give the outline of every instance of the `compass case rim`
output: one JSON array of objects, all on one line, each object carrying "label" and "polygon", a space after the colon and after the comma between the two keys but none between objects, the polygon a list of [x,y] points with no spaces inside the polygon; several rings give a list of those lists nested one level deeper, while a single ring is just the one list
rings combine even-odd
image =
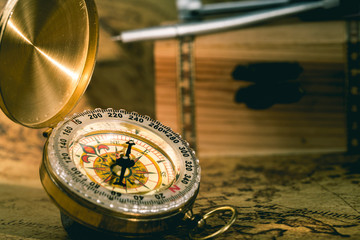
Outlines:
[{"label": "compass case rim", "polygon": [[144,214],[125,212],[113,212],[99,205],[95,205],[89,201],[81,198],[67,189],[61,182],[57,180],[49,165],[47,150],[49,142],[48,140],[44,145],[43,158],[39,171],[41,182],[48,195],[61,212],[74,221],[90,229],[98,231],[104,231],[109,234],[120,237],[147,237],[153,234],[165,234],[180,225],[186,213],[191,210],[199,192],[200,185],[198,185],[193,196],[180,206],[168,210],[161,213]]},{"label": "compass case rim", "polygon": [[[60,121],[74,108],[84,93],[90,81],[95,65],[99,36],[98,16],[94,0],[59,1],[39,0],[22,1],[18,0],[9,0],[2,11],[0,23],[0,109],[13,121],[27,127],[34,128],[54,127]],[[41,4],[46,6],[38,9]],[[34,9],[28,8],[30,6],[34,6]]]},{"label": "compass case rim", "polygon": [[[75,114],[61,122],[52,132],[45,144],[40,172],[41,183],[49,196],[63,213],[76,222],[91,228],[125,236],[144,236],[157,232],[165,232],[180,224],[184,216],[192,207],[199,191],[201,169],[197,158],[187,142],[169,128],[147,116],[143,116],[138,113],[112,109],[96,109],[92,111],[87,110],[81,113]],[[79,135],[84,136],[88,133],[96,132],[108,128],[112,131],[121,130],[129,134],[138,131],[138,135],[154,143],[153,148],[160,148],[168,154],[172,162],[178,162],[178,173],[175,181],[171,182],[167,188],[149,195],[143,195],[142,199],[134,198],[142,195],[138,192],[130,193],[123,193],[117,198],[113,198],[111,190],[102,185],[97,181],[93,180],[85,173],[81,173],[71,156],[74,152],[69,151],[69,146],[74,144]],[[105,128],[101,125],[94,126],[94,122],[98,123],[99,121],[106,122]],[[93,184],[98,183],[98,188]],[[184,151],[189,153],[184,155]],[[128,126],[123,128],[120,126]]]},{"label": "compass case rim", "polygon": [[[81,113],[75,114],[61,122],[53,130],[48,139],[49,143],[46,149],[47,156],[44,160],[50,162],[49,169],[55,180],[61,183],[74,194],[87,199],[97,205],[100,204],[108,209],[121,209],[121,211],[145,214],[151,214],[157,212],[163,212],[167,209],[173,209],[177,206],[182,206],[194,193],[200,182],[201,174],[201,170],[198,159],[188,143],[175,133],[168,127],[152,119],[148,116],[143,116],[135,112],[127,112],[126,110],[102,109],[99,108],[92,111],[86,110]],[[89,175],[80,172],[78,168],[80,162],[74,160],[73,152],[69,152],[69,146],[76,142],[79,136],[84,136],[88,133],[97,132],[100,130],[121,131],[131,133],[135,140],[137,135],[155,142],[152,147],[163,149],[175,165],[171,168],[177,169],[173,174],[175,181],[168,182],[169,186],[161,189],[162,196],[153,191],[142,198],[133,196],[140,193],[136,191],[128,194],[122,194],[119,200],[113,194],[111,188],[104,188],[105,192],[97,191],[98,187],[89,183],[94,182],[101,186],[106,177],[98,180],[90,179],[91,181],[83,181],[84,177]],[[116,201],[112,204],[103,204],[111,198]],[[91,154],[92,150],[89,149],[84,151]],[[94,150],[96,156],[97,147]],[[138,206],[133,208],[134,203]],[[87,191],[93,192],[89,195]],[[155,170],[160,174],[160,170]],[[74,157],[79,160],[78,156]]]}]

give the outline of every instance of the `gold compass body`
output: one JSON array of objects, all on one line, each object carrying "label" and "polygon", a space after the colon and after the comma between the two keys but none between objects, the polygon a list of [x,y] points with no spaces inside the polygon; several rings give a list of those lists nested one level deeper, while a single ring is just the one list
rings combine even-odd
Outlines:
[{"label": "gold compass body", "polygon": [[45,190],[63,214],[80,224],[93,229],[126,236],[141,236],[169,230],[180,224],[180,220],[191,209],[199,188],[200,176],[199,162],[186,142],[164,125],[148,117],[122,110],[100,109],[67,116],[79,100],[88,85],[94,68],[98,43],[99,29],[97,11],[93,0],[9,0],[1,13],[0,24],[0,106],[6,115],[15,122],[31,128],[49,128],[40,171],[40,178]]},{"label": "gold compass body", "polygon": [[187,143],[169,128],[146,116],[142,116],[134,112],[130,113],[124,110],[102,109],[77,114],[59,124],[53,131],[50,136],[44,152],[44,159],[41,169],[41,178],[45,189],[62,211],[75,220],[91,228],[100,229],[127,236],[135,234],[142,235],[166,231],[175,227],[191,208],[198,192],[200,179],[200,169],[199,162]]}]

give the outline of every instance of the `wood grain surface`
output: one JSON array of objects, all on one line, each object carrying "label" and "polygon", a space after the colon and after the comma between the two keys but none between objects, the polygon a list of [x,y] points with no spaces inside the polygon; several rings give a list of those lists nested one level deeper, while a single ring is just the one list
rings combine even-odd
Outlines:
[{"label": "wood grain surface", "polygon": [[[294,19],[288,19],[269,24],[196,38],[193,52],[195,65],[195,97],[196,121],[199,155],[204,156],[226,155],[230,156],[239,155],[300,152],[307,151],[346,151],[345,104],[344,100],[346,28],[345,22],[341,21],[325,22],[300,22]],[[277,104],[265,110],[257,110],[248,108],[242,103],[235,102],[235,96],[238,90],[252,84],[251,82],[233,80],[232,73],[237,65],[246,66],[253,63],[268,63],[279,62],[298,63],[304,69],[299,78],[294,80],[298,81],[305,94],[298,102],[291,104]],[[155,47],[156,77],[156,111],[158,119],[178,131],[178,120],[176,83],[178,67],[177,62],[177,54],[178,48],[176,40],[158,41]],[[258,96],[259,100],[264,98],[263,94]],[[269,76],[269,81],[276,81]]]}]

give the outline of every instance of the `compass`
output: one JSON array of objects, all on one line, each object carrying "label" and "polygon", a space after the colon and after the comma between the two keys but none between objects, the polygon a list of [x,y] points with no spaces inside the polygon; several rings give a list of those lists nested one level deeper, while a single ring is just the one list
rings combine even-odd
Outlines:
[{"label": "compass", "polygon": [[40,171],[43,186],[62,212],[79,222],[90,227],[117,233],[144,235],[167,230],[178,223],[192,207],[199,189],[200,177],[200,168],[198,160],[188,144],[169,128],[147,116],[142,116],[136,113],[123,110],[105,109],[97,109],[74,115],[61,122],[52,130],[45,148],[44,157]]},{"label": "compass", "polygon": [[60,210],[64,227],[69,230],[69,222],[104,233],[116,236],[137,237],[149,236],[155,233],[168,233],[180,225],[190,221],[193,226],[202,226],[206,218],[220,211],[232,211],[231,220],[218,231],[206,238],[214,236],[226,230],[236,220],[236,210],[231,207],[219,208],[201,217],[193,215],[192,208],[200,187],[200,171],[199,161],[187,142],[169,128],[147,116],[123,110],[105,109],[89,110],[69,116],[70,112],[84,92],[90,80],[95,63],[98,40],[98,19],[94,0],[9,0],[6,5],[0,19],[0,106],[6,115],[15,122],[31,128],[47,128],[44,134],[47,138],[44,149],[40,172],[41,181],[46,192]]}]

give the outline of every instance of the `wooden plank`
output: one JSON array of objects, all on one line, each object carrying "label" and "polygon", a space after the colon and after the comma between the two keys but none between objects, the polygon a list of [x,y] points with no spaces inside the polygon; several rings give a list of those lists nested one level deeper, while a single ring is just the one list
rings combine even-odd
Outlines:
[{"label": "wooden plank", "polygon": [[[282,153],[309,151],[346,151],[346,139],[344,101],[344,78],[345,60],[344,51],[346,38],[345,23],[341,21],[308,23],[300,22],[280,23],[207,36],[197,37],[195,51],[196,81],[195,86],[196,102],[198,146],[200,156],[208,156],[217,155],[220,148],[222,153],[232,155]],[[233,80],[231,74],[237,64],[243,65],[259,62],[280,62],[278,61],[298,62],[304,70],[298,80],[307,94],[298,102],[293,104],[279,104],[265,110],[254,110],[246,108],[244,104],[236,103],[234,97],[239,88],[248,86],[253,83]],[[156,113],[158,119],[179,132],[178,125],[176,94],[176,53],[177,43],[173,40],[160,41],[155,44],[156,100]]]}]

